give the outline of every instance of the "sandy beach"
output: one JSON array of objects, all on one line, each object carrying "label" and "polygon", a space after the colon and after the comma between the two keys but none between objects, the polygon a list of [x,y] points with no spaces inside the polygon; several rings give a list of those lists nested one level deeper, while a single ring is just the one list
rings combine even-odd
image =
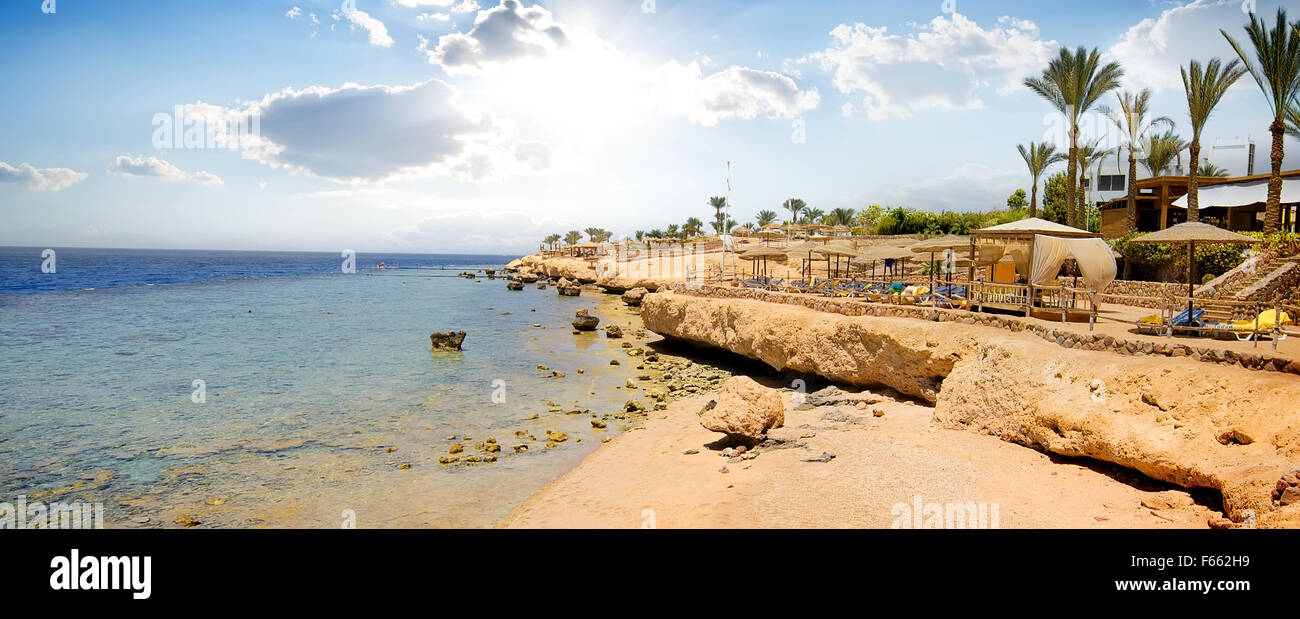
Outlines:
[{"label": "sandy beach", "polygon": [[[904,518],[920,496],[922,504],[976,503],[997,504],[1000,528],[1205,528],[1207,519],[1221,514],[1184,489],[1145,480],[1122,469],[1052,456],[989,436],[942,428],[933,423],[933,408],[909,401],[888,398],[870,407],[885,413],[875,418],[873,410],[858,410],[844,422],[826,413],[831,407],[786,406],[787,426],[806,436],[788,447],[758,448],[759,458],[730,464],[720,455],[719,434],[701,428],[696,413],[710,398],[699,396],[674,403],[661,416],[648,419],[643,428],[616,438],[513,512],[501,526],[512,528],[906,528],[914,524]],[[836,456],[828,462],[808,461],[824,454]]]}]

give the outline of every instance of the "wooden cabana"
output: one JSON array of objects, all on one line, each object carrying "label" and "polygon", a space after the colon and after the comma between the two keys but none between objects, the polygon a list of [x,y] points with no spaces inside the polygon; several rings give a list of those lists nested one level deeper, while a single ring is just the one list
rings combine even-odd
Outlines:
[{"label": "wooden cabana", "polygon": [[[1098,281],[1104,279],[1105,267],[1097,244],[1105,245],[1099,234],[1037,218],[1029,218],[972,231],[969,239],[971,256],[977,256],[977,246],[986,245],[1001,246],[1005,253],[1013,256],[1019,273],[1025,277],[1025,284],[980,284],[976,302],[980,308],[987,307],[1023,312],[1031,317],[1035,303],[1036,280],[1044,280],[1053,263],[1058,270],[1061,262],[1055,258],[1065,259],[1071,252],[1069,241],[1095,239],[1096,243],[1080,244],[1078,252],[1087,254],[1080,262],[1082,267],[1097,273],[1091,280]],[[1065,256],[1035,256],[1037,249],[1041,245],[1051,246],[1053,253],[1064,251]],[[1068,320],[1068,308],[1063,300],[1058,299],[1054,304]],[[1110,280],[1114,275],[1114,258],[1107,245],[1104,256],[1110,259]],[[971,288],[975,287],[975,260],[968,266]],[[1076,300],[1071,296],[1070,304]]]}]

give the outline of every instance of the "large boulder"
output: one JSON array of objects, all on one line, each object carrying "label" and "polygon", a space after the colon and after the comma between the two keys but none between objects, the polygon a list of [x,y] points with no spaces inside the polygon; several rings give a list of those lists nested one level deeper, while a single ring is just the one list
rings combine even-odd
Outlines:
[{"label": "large boulder", "polygon": [[571,324],[575,329],[581,331],[594,331],[601,320],[598,317],[590,315],[587,309],[580,309],[575,313],[575,317]]},{"label": "large boulder", "polygon": [[462,330],[457,332],[450,331],[446,332],[435,332],[430,335],[431,345],[434,350],[442,350],[457,351],[461,350],[461,345],[466,336],[466,332]]},{"label": "large boulder", "polygon": [[581,291],[580,284],[575,281],[571,281],[563,277],[562,276],[556,285],[559,296],[580,296]]},{"label": "large boulder", "polygon": [[769,429],[780,427],[784,422],[784,408],[780,391],[762,386],[747,376],[734,376],[725,382],[714,401],[714,405],[700,413],[700,422],[706,429],[725,433],[733,439],[752,444],[761,439]]},{"label": "large boulder", "polygon": [[621,297],[624,303],[630,306],[639,306],[641,303],[643,298],[649,291],[643,287],[638,287],[627,291]]}]

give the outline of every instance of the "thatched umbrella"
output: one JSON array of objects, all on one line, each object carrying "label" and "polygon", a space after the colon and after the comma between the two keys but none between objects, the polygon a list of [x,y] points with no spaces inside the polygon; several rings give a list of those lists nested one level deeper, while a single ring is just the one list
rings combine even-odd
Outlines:
[{"label": "thatched umbrella", "polygon": [[910,246],[913,253],[930,253],[931,287],[933,291],[935,280],[935,254],[949,250],[954,250],[960,247],[970,247],[970,237],[954,235],[947,235],[925,240]]},{"label": "thatched umbrella", "polygon": [[841,242],[836,242],[819,246],[812,250],[813,253],[825,256],[827,261],[828,277],[831,277],[831,257],[835,256],[837,264],[836,272],[838,273],[838,260],[842,257],[847,257],[851,262],[851,258],[858,255],[857,249],[848,244]]},{"label": "thatched umbrella", "polygon": [[1130,243],[1186,243],[1188,260],[1188,320],[1193,314],[1193,306],[1195,263],[1194,248],[1197,243],[1210,243],[1214,244],[1231,243],[1258,243],[1258,239],[1201,222],[1184,222],[1159,231],[1133,238]]},{"label": "thatched umbrella", "polygon": [[774,238],[779,238],[785,236],[782,231],[775,229],[764,229],[754,235],[763,239],[767,242]]},{"label": "thatched umbrella", "polygon": [[801,273],[806,268],[806,264],[810,264],[812,259],[812,251],[822,246],[808,241],[801,241],[803,242],[794,243],[788,246],[785,250],[790,258],[806,261],[806,263],[801,263]]},{"label": "thatched umbrella", "polygon": [[751,234],[751,229],[747,226],[739,226],[731,229],[731,234],[735,236],[746,236]]},{"label": "thatched umbrella", "polygon": [[860,252],[857,257],[861,260],[871,260],[873,264],[872,273],[874,279],[874,263],[878,260],[905,260],[913,255],[911,245],[881,245],[867,248]]},{"label": "thatched umbrella", "polygon": [[781,249],[764,246],[759,246],[747,250],[738,255],[739,259],[755,262],[755,268],[757,268],[757,261],[762,261],[762,275],[766,277],[768,259],[777,262],[784,262],[788,259],[786,253]]}]

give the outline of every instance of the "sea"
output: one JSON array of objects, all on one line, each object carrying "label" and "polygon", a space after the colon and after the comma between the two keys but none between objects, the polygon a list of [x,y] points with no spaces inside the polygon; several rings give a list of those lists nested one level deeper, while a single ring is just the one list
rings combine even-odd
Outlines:
[{"label": "sea", "polygon": [[[53,265],[37,247],[0,247],[0,497],[0,501],[101,503],[106,527],[492,527],[515,507],[626,427],[593,428],[589,416],[618,411],[631,396],[622,385],[635,372],[617,344],[598,333],[574,335],[569,324],[576,310],[587,307],[603,319],[636,329],[640,319],[612,297],[585,292],[579,297],[560,297],[553,287],[508,291],[503,279],[458,277],[459,272],[501,267],[515,256],[356,253],[353,270],[337,252],[195,251],[55,248]],[[503,447],[496,464],[445,466],[438,463],[457,442],[469,453],[490,437]],[[467,331],[462,352],[432,352],[428,334],[446,330]],[[546,431],[566,432],[571,439],[547,449]]]}]

